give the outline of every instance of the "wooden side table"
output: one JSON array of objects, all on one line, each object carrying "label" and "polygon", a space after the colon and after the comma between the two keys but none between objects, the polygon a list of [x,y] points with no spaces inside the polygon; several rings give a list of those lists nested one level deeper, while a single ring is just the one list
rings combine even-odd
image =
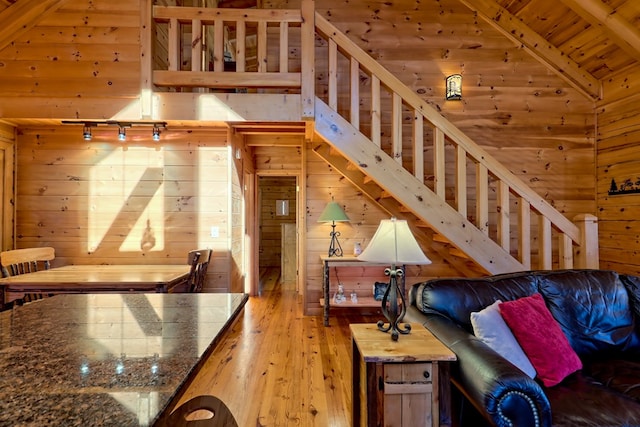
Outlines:
[{"label": "wooden side table", "polygon": [[350,325],[352,335],[352,426],[414,427],[423,426],[433,427],[440,426],[440,413],[441,405],[449,408],[449,402],[441,402],[439,389],[440,385],[440,370],[442,363],[456,360],[455,354],[436,338],[422,324],[411,324],[411,334],[401,335],[398,341],[392,341],[390,334],[379,331],[375,324],[354,324]]}]

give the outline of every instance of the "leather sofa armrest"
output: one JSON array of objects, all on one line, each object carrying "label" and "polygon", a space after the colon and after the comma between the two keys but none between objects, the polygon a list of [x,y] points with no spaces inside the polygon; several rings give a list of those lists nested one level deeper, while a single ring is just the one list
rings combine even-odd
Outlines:
[{"label": "leather sofa armrest", "polygon": [[424,325],[457,355],[457,364],[451,375],[451,381],[482,415],[497,426],[509,426],[528,427],[551,426],[551,411],[549,402],[540,385],[481,341],[456,325],[449,319],[437,314],[423,315]]}]

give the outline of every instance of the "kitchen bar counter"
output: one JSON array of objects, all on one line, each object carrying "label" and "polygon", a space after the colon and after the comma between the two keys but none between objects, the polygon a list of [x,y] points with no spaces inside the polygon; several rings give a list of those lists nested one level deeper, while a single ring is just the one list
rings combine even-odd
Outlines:
[{"label": "kitchen bar counter", "polygon": [[190,381],[244,306],[248,296],[241,294],[200,294],[104,294],[58,295],[0,312],[0,426],[146,426],[151,425],[175,404]]}]

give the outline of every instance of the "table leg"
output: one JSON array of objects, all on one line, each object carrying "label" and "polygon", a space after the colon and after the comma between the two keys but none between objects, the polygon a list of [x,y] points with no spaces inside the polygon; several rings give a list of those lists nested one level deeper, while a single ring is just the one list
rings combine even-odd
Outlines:
[{"label": "table leg", "polygon": [[330,271],[328,262],[325,261],[323,264],[323,281],[324,303],[323,311],[324,315],[324,326],[329,326],[329,308],[330,304],[329,293],[329,271]]}]

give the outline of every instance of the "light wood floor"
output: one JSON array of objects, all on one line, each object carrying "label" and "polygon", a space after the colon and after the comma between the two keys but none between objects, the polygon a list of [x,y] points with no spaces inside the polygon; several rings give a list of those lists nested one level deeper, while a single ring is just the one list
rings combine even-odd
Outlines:
[{"label": "light wood floor", "polygon": [[381,315],[364,314],[351,311],[330,317],[330,327],[323,326],[323,316],[304,316],[301,299],[290,285],[282,286],[279,282],[279,269],[262,272],[260,296],[250,298],[239,318],[216,349],[186,393],[182,401],[199,394],[212,394],[222,399],[233,413],[240,427],[251,426],[295,426],[346,427],[351,425],[351,358],[350,323],[375,323]]}]

